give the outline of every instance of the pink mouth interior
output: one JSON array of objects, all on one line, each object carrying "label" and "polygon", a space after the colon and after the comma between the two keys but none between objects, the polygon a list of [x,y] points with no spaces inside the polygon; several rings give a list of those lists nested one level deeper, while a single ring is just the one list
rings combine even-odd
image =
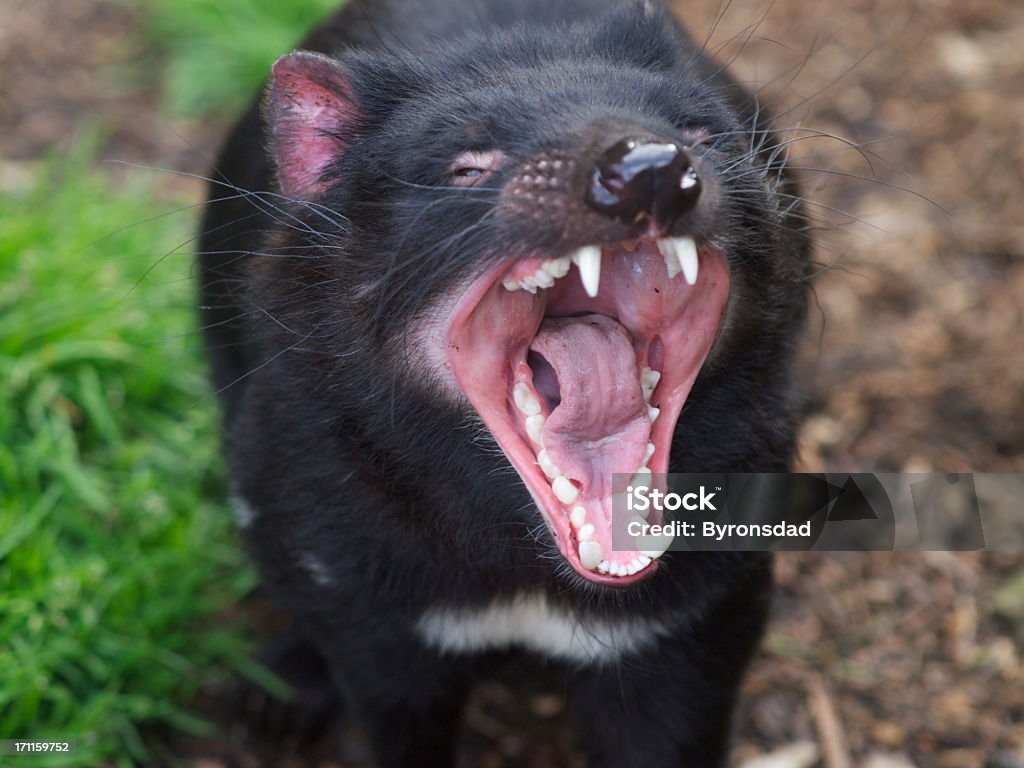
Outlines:
[{"label": "pink mouth interior", "polygon": [[[502,282],[534,273],[544,261],[539,257],[509,260],[476,281],[459,303],[448,331],[448,357],[456,380],[522,478],[543,515],[564,557],[580,575],[593,582],[623,586],[653,573],[658,563],[635,550],[612,550],[612,474],[634,475],[644,464],[656,475],[667,471],[672,434],[683,405],[717,335],[728,296],[729,281],[726,261],[717,249],[700,248],[697,282],[690,287],[681,274],[670,280],[664,259],[653,241],[643,240],[629,250],[621,245],[603,247],[599,293],[593,299],[584,291],[576,265],[548,289],[509,291]],[[580,531],[570,520],[576,507],[585,509],[588,539],[599,543],[607,573],[583,565],[579,556]],[[641,376],[646,368],[661,372],[656,386],[646,399]],[[531,439],[527,419],[534,414],[533,437],[541,436],[541,445]],[[567,481],[578,497],[567,504]],[[563,476],[554,482],[543,470]],[[537,416],[543,417],[543,428],[537,429]]]}]

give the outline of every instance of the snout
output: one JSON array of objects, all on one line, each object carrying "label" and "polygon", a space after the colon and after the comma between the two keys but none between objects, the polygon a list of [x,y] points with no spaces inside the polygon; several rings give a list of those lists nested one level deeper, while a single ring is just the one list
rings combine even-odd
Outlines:
[{"label": "snout", "polygon": [[605,216],[630,224],[652,223],[657,230],[668,231],[676,220],[695,207],[701,194],[702,183],[687,152],[675,143],[654,137],[635,137],[621,139],[602,150],[593,164],[588,185],[584,193],[584,202],[592,209]]}]

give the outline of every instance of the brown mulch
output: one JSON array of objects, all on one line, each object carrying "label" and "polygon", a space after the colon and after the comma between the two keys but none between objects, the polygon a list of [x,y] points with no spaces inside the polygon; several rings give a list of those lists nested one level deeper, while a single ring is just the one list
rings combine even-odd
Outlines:
[{"label": "brown mulch", "polygon": [[[734,0],[711,38],[742,81],[761,84],[786,125],[798,124],[863,145],[861,153],[834,139],[803,139],[792,145],[797,164],[807,168],[805,183],[824,228],[818,253],[821,270],[801,369],[808,394],[799,465],[810,470],[1024,472],[1024,9],[1016,0],[843,0],[815,4],[800,0]],[[738,722],[736,762],[781,750],[772,768],[848,768],[1024,766],[1024,610],[1024,561],[1018,554],[880,554],[780,556],[775,617],[762,653],[749,676]],[[128,88],[116,69],[136,66],[135,18],[121,6],[92,0],[0,0],[0,171],[63,146],[84,122],[101,119],[115,128],[105,155],[167,167],[200,168],[217,132],[154,117],[159,95],[150,88]],[[558,685],[516,669],[478,689],[467,720],[465,766],[579,766]],[[356,768],[368,764],[357,735],[346,738],[343,762],[334,763],[310,749],[291,759],[256,751],[229,727],[221,739],[188,746],[192,766],[303,764]],[[720,8],[719,0],[687,0],[682,18],[699,37],[707,33]],[[744,46],[734,38],[763,15],[765,19]],[[218,718],[224,700],[214,692],[203,708]]]}]

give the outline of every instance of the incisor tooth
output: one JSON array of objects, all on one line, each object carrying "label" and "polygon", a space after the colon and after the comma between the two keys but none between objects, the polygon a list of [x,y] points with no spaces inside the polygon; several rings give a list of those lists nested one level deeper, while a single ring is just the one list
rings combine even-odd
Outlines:
[{"label": "incisor tooth", "polygon": [[599,542],[591,540],[581,542],[579,546],[579,555],[581,563],[585,569],[592,570],[596,568],[602,563],[603,557],[603,549]]},{"label": "incisor tooth", "polygon": [[514,402],[519,410],[528,416],[539,415],[541,408],[539,402],[525,383],[520,382],[515,385],[513,391]]},{"label": "incisor tooth", "polygon": [[571,258],[580,271],[581,281],[587,294],[592,298],[597,296],[599,289],[601,266],[601,248],[597,246],[584,246],[574,253]]},{"label": "incisor tooth", "polygon": [[579,490],[565,475],[560,475],[552,481],[552,489],[556,497],[562,504],[569,505],[574,504],[578,498]]},{"label": "incisor tooth", "polygon": [[571,264],[571,258],[567,256],[556,259],[551,259],[543,262],[542,268],[555,278],[560,278],[565,276],[569,271]]},{"label": "incisor tooth", "polygon": [[548,272],[542,268],[537,271],[532,277],[533,282],[540,288],[549,288],[553,286],[555,282],[555,278]]}]

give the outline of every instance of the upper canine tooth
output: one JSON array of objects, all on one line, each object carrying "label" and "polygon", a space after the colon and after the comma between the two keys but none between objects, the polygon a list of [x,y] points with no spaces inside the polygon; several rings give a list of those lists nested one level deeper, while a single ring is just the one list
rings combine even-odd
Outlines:
[{"label": "upper canine tooth", "polygon": [[699,263],[696,245],[692,237],[685,236],[677,238],[657,240],[657,245],[665,260],[669,279],[673,279],[677,275],[682,272],[686,281],[689,285],[694,285],[697,279]]},{"label": "upper canine tooth", "polygon": [[667,239],[658,239],[657,246],[665,261],[669,280],[678,275],[682,270],[673,240]]},{"label": "upper canine tooth", "polygon": [[515,385],[513,391],[513,398],[518,409],[526,415],[531,416],[539,414],[541,410],[540,403],[525,383],[520,382]]},{"label": "upper canine tooth", "polygon": [[652,423],[657,419],[660,413],[660,408],[652,406],[648,406],[648,414],[649,418]]},{"label": "upper canine tooth", "polygon": [[587,294],[592,298],[596,297],[599,289],[601,266],[601,248],[597,246],[584,246],[571,255],[571,259],[577,266],[580,272],[582,284]]},{"label": "upper canine tooth", "polygon": [[698,272],[699,263],[696,245],[692,237],[683,237],[674,239],[675,248],[677,256],[687,283],[692,286],[696,283]]},{"label": "upper canine tooth", "polygon": [[542,268],[555,278],[560,278],[565,276],[569,271],[571,264],[571,260],[569,256],[547,260],[542,263]]}]

